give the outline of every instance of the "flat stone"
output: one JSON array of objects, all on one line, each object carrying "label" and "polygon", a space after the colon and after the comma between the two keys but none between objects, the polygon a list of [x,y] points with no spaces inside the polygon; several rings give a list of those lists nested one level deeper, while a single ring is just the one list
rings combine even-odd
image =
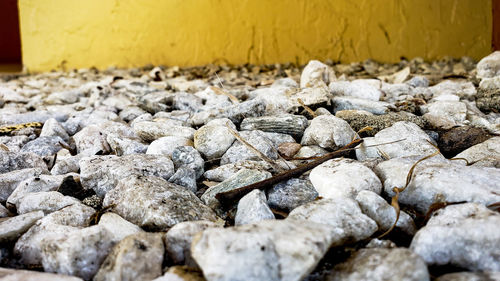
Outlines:
[{"label": "flat stone", "polygon": [[61,144],[67,145],[61,137],[57,136],[41,136],[27,143],[21,148],[20,152],[28,152],[37,154],[41,156],[50,156],[56,153],[64,147]]},{"label": "flat stone", "polygon": [[25,180],[30,178],[39,176],[39,175],[47,173],[46,166],[42,168],[39,167],[35,168],[30,168],[15,170],[8,172],[0,173],[0,202],[6,202],[8,197],[12,194],[19,184],[21,182]]},{"label": "flat stone", "polygon": [[147,142],[153,141],[162,137],[170,136],[174,136],[181,137],[188,139],[193,139],[194,134],[196,130],[192,128],[178,125],[176,122],[158,122],[145,121],[141,122],[133,123],[133,128],[136,134],[143,140]]},{"label": "flat stone", "polygon": [[115,188],[107,193],[104,199],[103,206],[109,206],[113,205],[112,210],[127,220],[146,229],[158,231],[164,230],[180,222],[204,219],[214,221],[217,219],[215,213],[198,199],[195,194],[184,188],[166,181],[160,178],[151,176],[138,176],[134,175],[121,180]]},{"label": "flat stone", "polygon": [[344,146],[352,141],[356,134],[352,129],[347,122],[337,117],[329,115],[322,115],[314,118],[309,126],[305,131],[301,141],[301,145],[317,145],[323,148],[328,148],[335,149]]},{"label": "flat stone", "polygon": [[183,137],[175,136],[169,136],[165,137],[162,137],[155,140],[151,143],[147,149],[146,154],[163,154],[172,157],[172,154],[175,149],[180,146],[192,146],[193,142],[189,139]]},{"label": "flat stone", "polygon": [[[380,81],[373,79],[357,79],[359,80],[347,81],[343,81],[333,82],[329,84],[329,88],[332,94],[339,96],[348,96],[375,101],[379,101],[382,95],[380,88]],[[378,87],[375,86],[373,82],[378,83]]]},{"label": "flat stone", "polygon": [[42,158],[38,155],[33,153],[21,153],[11,152],[0,150],[0,173],[4,173],[12,171],[17,170],[28,168],[40,168],[45,171],[47,171],[47,167],[45,163]]},{"label": "flat stone", "polygon": [[33,280],[42,281],[83,281],[83,279],[77,277],[59,274],[40,272],[29,270],[25,270],[4,268],[0,268],[0,276],[2,276],[2,281],[14,280],[25,281],[35,281]]},{"label": "flat stone", "polygon": [[414,123],[401,121],[403,122],[397,122],[390,127],[380,131],[373,137],[364,138],[364,142],[357,147],[356,152],[357,159],[361,161],[370,158],[383,158],[387,156],[392,159],[393,158],[410,156],[415,155],[427,156],[435,152],[436,148],[432,144],[435,142],[427,134]]},{"label": "flat stone", "polygon": [[106,140],[106,136],[98,125],[91,125],[84,128],[73,136],[78,154],[82,154],[88,156],[96,155],[99,151],[102,155],[111,151],[111,150]]},{"label": "flat stone", "polygon": [[[500,176],[500,169],[484,167],[465,166],[459,163],[461,161],[448,161],[433,157],[421,162],[414,168],[412,180],[406,189],[399,194],[399,203],[406,205],[411,206],[420,212],[426,213],[432,204],[442,202],[475,202],[487,205],[500,201],[500,182],[497,180]],[[375,171],[383,183],[385,194],[390,197],[394,196],[393,187],[404,187],[406,182],[407,175],[412,165],[422,157],[409,157],[392,159],[381,163],[376,166]]]},{"label": "flat stone", "polygon": [[303,70],[301,74],[300,81],[300,87],[303,88],[317,86],[326,86],[331,82],[336,80],[335,73],[332,68],[325,64],[317,60],[310,60]]},{"label": "flat stone", "polygon": [[64,114],[52,114],[47,111],[39,110],[35,112],[30,112],[14,114],[0,114],[0,125],[18,124],[36,122],[44,123],[47,119],[54,118],[58,121],[63,122],[69,117]]},{"label": "flat stone", "polygon": [[53,191],[57,190],[63,181],[64,177],[63,175],[39,175],[34,177],[29,178],[19,183],[19,184],[9,197],[7,198],[6,205],[9,208],[16,206],[16,209],[23,197],[32,192]]},{"label": "flat stone", "polygon": [[265,193],[262,191],[257,189],[252,191],[241,198],[238,203],[237,210],[235,217],[235,226],[254,223],[264,220],[270,220],[275,219],[274,215],[267,204]]},{"label": "flat stone", "polygon": [[194,135],[194,146],[201,154],[205,156],[208,160],[221,157],[231,146],[235,140],[235,138],[226,126],[226,125],[236,131],[236,126],[228,119],[220,119],[218,120],[214,120],[209,122],[205,125],[199,128]]},{"label": "flat stone", "polygon": [[341,198],[317,200],[298,207],[291,211],[286,220],[304,220],[324,224],[329,226],[333,234],[332,240],[332,246],[339,246],[347,243],[356,242],[370,237],[378,228],[376,222],[371,219],[362,213],[356,201],[351,198]]},{"label": "flat stone", "polygon": [[28,213],[34,211],[42,211],[45,215],[73,204],[81,202],[75,198],[70,196],[66,196],[56,191],[46,191],[44,192],[35,192],[29,193],[23,196],[19,201],[17,205],[17,210],[18,214],[23,214]]},{"label": "flat stone", "polygon": [[181,222],[173,226],[163,237],[166,252],[170,260],[175,264],[185,264],[192,267],[198,267],[191,255],[191,244],[193,239],[196,234],[208,228],[217,227],[224,227],[219,223],[208,221],[187,221],[185,222]]},{"label": "flat stone", "polygon": [[184,167],[192,169],[195,173],[195,178],[198,179],[203,175],[204,171],[204,167],[205,161],[197,150],[191,146],[179,146],[174,149],[172,153],[172,160],[175,168],[178,169]]},{"label": "flat stone", "polygon": [[115,187],[119,180],[123,179],[124,176],[134,175],[157,176],[166,179],[170,178],[174,173],[174,166],[168,155],[131,154],[120,157],[112,156],[96,156],[83,158],[80,162],[81,174],[80,172],[82,186],[86,189],[93,189],[97,195],[103,197],[107,192]]},{"label": "flat stone", "polygon": [[500,252],[498,245],[500,241],[500,233],[497,228],[500,223],[500,215],[496,212],[490,210],[480,204],[470,203],[465,204],[451,205],[437,211],[434,215],[428,222],[426,226],[419,230],[413,239],[410,248],[414,252],[422,257],[428,265],[451,265],[467,269],[471,271],[500,271],[500,263],[498,259]]},{"label": "flat stone", "polygon": [[380,194],[382,189],[382,185],[376,174],[370,169],[361,163],[351,159],[340,158],[329,160],[311,170],[309,177],[312,184],[319,195],[324,198],[335,198],[342,197],[355,198],[358,193],[363,190],[368,190]]},{"label": "flat stone", "polygon": [[162,240],[162,235],[158,233],[150,233],[142,232],[128,236],[117,244],[113,248],[102,264],[97,273],[93,279],[94,281],[121,280],[151,280],[162,275],[162,265],[164,252],[164,248]]},{"label": "flat stone", "polygon": [[488,157],[494,156],[500,158],[500,138],[498,135],[478,144],[474,145],[467,149],[456,155],[455,158],[462,158],[467,159],[468,163],[473,163],[481,160]]},{"label": "flat stone", "polygon": [[334,281],[340,280],[355,281],[369,280],[378,281],[389,281],[410,280],[419,281],[430,280],[430,276],[425,263],[417,254],[405,248],[381,249],[383,248],[373,248],[369,249],[361,249],[354,253],[347,261],[335,266],[332,273],[325,280]]},{"label": "flat stone", "polygon": [[267,132],[273,132],[291,135],[297,137],[301,137],[308,125],[307,118],[301,115],[283,114],[284,115],[272,116],[267,116],[248,118],[243,119],[240,125],[240,128],[242,131],[247,130],[259,130]]},{"label": "flat stone", "polygon": [[332,243],[332,237],[331,228],[323,224],[300,220],[268,220],[253,224],[227,228],[210,228],[195,236],[191,247],[192,255],[208,280],[301,280],[313,270],[326,252]]},{"label": "flat stone", "polygon": [[480,78],[491,78],[500,75],[500,51],[496,51],[481,59],[478,63],[476,67],[477,71],[477,77]]},{"label": "flat stone", "polygon": [[251,170],[247,169],[242,169],[232,176],[224,181],[216,185],[209,188],[201,197],[201,199],[205,204],[213,209],[220,207],[220,203],[215,197],[216,194],[227,191],[231,190],[257,182],[271,177],[270,173],[266,171]]},{"label": "flat stone", "polygon": [[29,213],[23,214],[8,218],[0,219],[0,243],[10,242],[15,240],[23,234],[33,225],[40,219],[44,216],[43,212],[39,211],[35,211]]},{"label": "flat stone", "polygon": [[457,101],[435,101],[425,106],[424,112],[428,112],[423,115],[423,116],[431,126],[435,128],[445,130],[458,126],[463,125],[466,118],[467,109],[465,104],[461,102]]},{"label": "flat stone", "polygon": [[435,99],[440,96],[449,95],[456,95],[463,98],[472,98],[477,94],[476,87],[470,82],[458,81],[448,80],[444,80],[439,83],[433,86],[426,89],[426,91],[430,93],[433,99]]},{"label": "flat stone", "polygon": [[[393,207],[383,198],[372,191],[364,190],[358,193],[355,199],[358,203],[363,213],[375,221],[378,225],[379,231],[384,232],[391,228],[396,220],[396,213]],[[400,211],[399,218],[396,224],[396,228],[398,228],[409,235],[414,235],[416,232],[416,227],[412,218],[404,211]]]},{"label": "flat stone", "polygon": [[332,97],[332,101],[334,105],[334,111],[335,113],[342,110],[364,110],[372,113],[378,115],[387,114],[393,107],[390,103],[385,102],[381,101],[376,101],[359,98],[354,97],[342,96]]},{"label": "flat stone", "polygon": [[289,212],[297,207],[312,201],[318,197],[318,192],[314,188],[310,181],[296,178],[293,178],[288,180],[274,185],[272,188],[267,191],[267,203],[270,207],[274,209],[281,210]]},{"label": "flat stone", "polygon": [[[261,131],[256,130],[252,131],[242,131],[238,133],[244,140],[270,159],[277,159],[278,155],[277,151],[273,145],[272,141]],[[220,164],[222,165],[236,162],[246,160],[260,160],[261,158],[252,150],[238,140],[237,139],[232,145],[224,154],[221,159]]]}]

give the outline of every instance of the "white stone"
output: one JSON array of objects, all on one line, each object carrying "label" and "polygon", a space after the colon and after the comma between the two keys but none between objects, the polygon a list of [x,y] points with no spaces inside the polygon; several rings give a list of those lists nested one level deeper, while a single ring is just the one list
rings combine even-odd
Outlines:
[{"label": "white stone", "polygon": [[428,265],[444,265],[448,264],[467,269],[471,271],[500,271],[500,263],[498,259],[500,255],[500,231],[498,231],[500,222],[500,215],[496,212],[492,211],[481,205],[472,203],[452,205],[438,211],[429,221],[426,226],[419,230],[413,239],[411,244],[410,249],[423,258]]},{"label": "white stone", "polygon": [[142,143],[139,138],[131,138],[125,137],[118,134],[112,133],[107,135],[106,140],[108,143],[110,148],[116,155],[120,156],[124,155],[133,154],[145,153],[148,148],[147,144]]},{"label": "white stone", "polygon": [[44,212],[46,214],[53,212],[70,205],[81,202],[79,200],[73,197],[69,196],[65,196],[59,192],[55,191],[46,191],[44,192],[37,192],[29,193],[22,197],[17,205],[17,213],[22,214],[39,210]]},{"label": "white stone", "polygon": [[226,125],[236,131],[236,126],[228,119],[216,119],[209,122],[197,130],[194,135],[194,147],[204,156],[209,160],[214,158],[218,158],[222,156],[232,144],[235,140],[235,138],[226,126]]},{"label": "white stone", "polygon": [[331,82],[336,80],[335,73],[331,67],[316,60],[311,60],[306,66],[303,70],[301,75],[300,82],[300,87],[303,88],[317,86],[326,86]]},{"label": "white stone", "polygon": [[356,201],[349,198],[336,198],[334,199],[324,199],[311,202],[298,207],[291,211],[286,220],[305,220],[328,225],[332,231],[333,235],[332,245],[339,246],[346,243],[359,241],[370,237],[378,228],[376,222],[371,219],[362,213]]},{"label": "white stone", "polygon": [[358,193],[363,190],[368,190],[380,194],[382,189],[382,185],[379,179],[373,171],[361,163],[354,160],[341,158],[339,159],[332,159],[312,169],[309,177],[311,182],[319,195],[324,198],[335,198],[342,197],[355,198]]},{"label": "white stone", "polygon": [[0,268],[0,274],[1,278],[0,280],[5,281],[16,281],[14,280],[23,281],[83,281],[83,279],[77,277],[64,275],[60,274],[54,274],[50,273],[40,272],[29,270],[22,270],[16,269]]},{"label": "white stone", "polygon": [[13,170],[15,171],[5,172],[0,174],[0,202],[5,202],[7,199],[17,187],[19,183],[30,178],[38,176],[47,173],[47,169],[37,168],[25,168],[27,169]]},{"label": "white stone", "polygon": [[144,121],[140,122],[133,123],[133,128],[136,134],[142,139],[147,142],[150,142],[162,137],[169,136],[176,136],[185,138],[192,139],[195,132],[195,129],[189,127],[181,126],[177,125],[177,123],[173,124],[170,122],[159,122]]},{"label": "white stone", "polygon": [[267,204],[266,196],[263,191],[256,189],[258,190],[254,190],[243,197],[239,200],[235,217],[235,225],[241,225],[255,223],[264,220],[268,220],[275,219],[274,215]]},{"label": "white stone", "polygon": [[428,112],[422,116],[435,128],[446,130],[458,126],[463,125],[466,118],[467,109],[465,104],[461,102],[457,101],[436,101],[427,105],[424,109]]},{"label": "white stone", "polygon": [[99,220],[99,225],[107,229],[112,237],[112,241],[116,242],[120,241],[129,235],[135,234],[144,231],[140,227],[126,220],[117,214],[109,212],[102,214]]},{"label": "white stone", "polygon": [[63,181],[65,176],[61,175],[41,175],[32,177],[20,182],[16,188],[8,198],[6,202],[8,208],[12,207],[17,206],[22,198],[29,193],[34,192],[49,191],[53,191],[57,190]]},{"label": "white stone", "polygon": [[99,152],[106,153],[110,152],[110,147],[106,140],[106,136],[98,125],[89,125],[74,135],[73,138],[74,139],[78,154],[82,154],[88,156],[94,155]]},{"label": "white stone", "polygon": [[477,77],[480,78],[491,78],[500,75],[500,51],[496,51],[481,59],[476,66],[477,72]]},{"label": "white stone", "polygon": [[332,101],[334,105],[334,110],[333,108],[334,113],[343,110],[362,110],[370,112],[377,115],[387,114],[394,106],[389,103],[381,101],[376,101],[359,98],[355,97],[345,96],[337,96],[332,98]]},{"label": "white stone", "polygon": [[[500,169],[495,168],[483,167],[465,166],[457,161],[450,161],[440,158],[433,157],[419,163],[415,168],[413,172],[413,176],[408,186],[399,196],[399,203],[410,206],[423,213],[426,213],[432,204],[442,202],[476,202],[487,205],[500,201]],[[394,196],[393,187],[404,187],[406,182],[407,175],[410,169],[421,157],[409,157],[392,159],[381,163],[376,166],[375,171],[383,183],[384,187],[384,193],[391,197]]]},{"label": "white stone", "polygon": [[69,140],[69,136],[66,131],[55,118],[49,118],[44,124],[41,131],[40,136],[57,136],[61,137],[64,141],[68,141]]},{"label": "white stone", "polygon": [[147,149],[146,154],[163,154],[172,157],[172,154],[175,149],[180,146],[193,146],[193,142],[189,139],[183,137],[175,136],[168,136],[166,137],[162,137],[152,142]]},{"label": "white stone", "polygon": [[332,94],[339,96],[350,96],[370,100],[375,101],[379,101],[383,93],[380,90],[381,85],[379,80],[373,79],[358,79],[350,82],[344,81],[333,82],[329,84],[329,88]]},{"label": "white stone", "polygon": [[[358,203],[363,213],[372,219],[376,222],[381,232],[384,232],[391,228],[396,219],[396,212],[392,206],[382,197],[375,193],[367,190],[364,190],[359,192],[355,199]],[[412,218],[405,212],[401,210],[398,221],[395,226],[409,235],[414,235],[416,231],[416,227]]]},{"label": "white stone", "polygon": [[13,241],[23,234],[37,221],[43,217],[43,212],[39,211],[36,211],[24,214],[23,214],[5,219],[0,221],[0,243],[10,242]]},{"label": "white stone", "polygon": [[[257,130],[251,131],[242,131],[238,133],[244,140],[270,159],[278,159],[277,147],[274,146],[272,141],[267,136],[264,132]],[[232,145],[224,154],[219,161],[221,165],[247,160],[260,160],[261,158],[252,150],[238,140],[237,139]]]},{"label": "white stone", "polygon": [[457,95],[460,97],[468,98],[472,98],[477,94],[476,88],[472,82],[457,81],[449,80],[445,80],[433,86],[426,89],[426,93],[430,93],[433,98],[443,95]]},{"label": "white stone", "polygon": [[457,158],[462,158],[466,159],[470,163],[474,163],[488,157],[496,157],[500,158],[500,136],[496,136],[489,139],[481,143],[475,145],[463,151],[454,157]]},{"label": "white stone", "polygon": [[357,134],[352,129],[347,122],[337,117],[330,115],[322,115],[313,119],[310,125],[305,131],[301,141],[301,145],[318,145],[323,148],[330,148],[335,149],[346,145],[352,141]]},{"label": "white stone", "polygon": [[332,239],[331,228],[323,224],[300,220],[268,220],[253,224],[227,228],[210,228],[195,236],[191,247],[192,255],[202,270],[205,278],[209,280],[270,280],[299,281],[306,277],[316,266],[331,245]]}]

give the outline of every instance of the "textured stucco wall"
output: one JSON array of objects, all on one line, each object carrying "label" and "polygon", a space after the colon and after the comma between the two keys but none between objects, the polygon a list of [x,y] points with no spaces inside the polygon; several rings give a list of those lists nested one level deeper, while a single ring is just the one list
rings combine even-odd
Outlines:
[{"label": "textured stucco wall", "polygon": [[402,56],[410,58],[417,56],[434,59],[447,55],[456,57],[466,55],[478,59],[490,52],[492,27],[491,0],[144,0],[19,0],[23,62],[30,71],[40,71],[54,69],[64,63],[67,68],[96,66],[101,68],[109,66],[128,67],[148,64],[183,65],[197,65],[216,62],[245,63],[306,62],[311,59],[350,61],[358,61],[371,58],[381,61],[394,62]]}]

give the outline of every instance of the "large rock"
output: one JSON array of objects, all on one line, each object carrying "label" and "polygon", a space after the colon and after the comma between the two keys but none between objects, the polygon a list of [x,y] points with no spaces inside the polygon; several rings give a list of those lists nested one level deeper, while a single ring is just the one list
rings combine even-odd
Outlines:
[{"label": "large rock", "polygon": [[500,263],[498,259],[500,255],[500,233],[497,228],[500,223],[500,215],[496,212],[492,211],[481,205],[473,203],[465,203],[467,204],[452,205],[440,210],[428,221],[427,225],[418,231],[411,244],[410,249],[423,258],[428,265],[451,265],[467,269],[471,271],[500,271]]},{"label": "large rock", "polygon": [[239,200],[235,217],[235,225],[240,225],[254,223],[264,220],[275,219],[274,215],[267,204],[266,196],[263,191],[256,189],[258,190],[254,190],[243,197]]},{"label": "large rock", "polygon": [[[251,131],[241,131],[239,134],[244,140],[270,159],[277,159],[278,155],[277,151],[272,142],[262,131],[255,130]],[[225,153],[222,157],[220,163],[222,165],[236,162],[246,160],[260,160],[260,158],[255,152],[239,141],[235,141],[229,149]]]},{"label": "large rock", "polygon": [[27,179],[39,176],[39,175],[44,174],[48,172],[46,168],[30,168],[15,170],[8,172],[0,173],[0,202],[5,202],[7,199],[17,187],[19,183]]},{"label": "large rock", "polygon": [[312,169],[309,177],[311,182],[319,195],[324,198],[331,198],[344,197],[355,198],[358,193],[363,190],[369,190],[379,194],[382,189],[382,185],[379,179],[373,171],[361,163],[351,159],[344,159],[332,159]]},{"label": "large rock", "polygon": [[443,130],[447,130],[454,127],[458,126],[463,125],[466,118],[467,109],[465,104],[461,102],[457,101],[436,101],[427,105],[425,108],[426,113],[422,116],[427,120],[429,124],[435,128]]},{"label": "large rock", "polygon": [[171,177],[174,173],[174,165],[167,155],[130,154],[121,157],[111,156],[99,156],[87,157],[80,160],[81,178],[82,186],[86,189],[93,189],[97,195],[103,197],[107,192],[115,187],[118,182],[126,176],[134,175],[155,176],[167,179]]},{"label": "large rock", "polygon": [[36,192],[49,191],[53,191],[57,190],[63,181],[63,179],[66,177],[62,175],[41,175],[29,178],[19,183],[19,184],[16,188],[8,198],[6,202],[7,207],[10,208],[18,207],[20,200],[29,193]]},{"label": "large rock", "polygon": [[[419,163],[414,170],[412,180],[408,186],[399,196],[399,203],[414,207],[422,213],[426,213],[432,204],[442,202],[475,202],[487,205],[500,201],[500,183],[497,178],[500,178],[500,169],[494,168],[467,166],[456,163],[460,161],[449,161],[434,157]],[[409,157],[392,159],[381,163],[376,166],[375,171],[379,176],[384,186],[384,192],[389,196],[394,196],[393,187],[405,187],[407,175],[412,165],[418,161],[421,157]]]},{"label": "large rock", "polygon": [[16,216],[1,220],[0,221],[0,243],[10,242],[15,240],[27,231],[37,221],[43,217],[43,212],[39,211],[32,212]]},{"label": "large rock", "polygon": [[356,132],[354,132],[347,122],[337,117],[330,115],[322,115],[313,119],[310,125],[305,131],[301,141],[301,145],[318,145],[323,148],[328,148],[335,149],[346,145],[352,141],[356,135]]},{"label": "large rock", "polygon": [[268,203],[269,207],[279,210],[289,212],[299,206],[312,201],[318,197],[318,193],[313,186],[309,180],[305,180],[294,178],[280,183],[275,185],[267,191]]},{"label": "large rock", "polygon": [[63,208],[80,202],[79,200],[71,196],[65,196],[59,192],[55,191],[44,191],[40,192],[35,192],[29,193],[23,196],[19,201],[17,205],[17,213],[22,214],[34,211],[43,211],[45,215]]},{"label": "large rock", "polygon": [[273,220],[271,221],[262,221],[257,224],[252,224],[229,228],[210,228],[197,235],[193,241],[191,249],[192,255],[202,270],[206,279],[211,281],[216,280],[301,280],[313,270],[331,245],[333,238],[331,228],[323,224],[300,220]]},{"label": "large rock", "polygon": [[475,145],[463,151],[455,156],[455,158],[462,158],[466,159],[470,163],[477,162],[485,158],[492,157],[500,158],[500,136],[496,136],[489,139],[485,141]]},{"label": "large rock", "polygon": [[226,126],[226,125],[235,130],[236,128],[234,124],[228,119],[217,119],[209,122],[197,130],[194,135],[194,147],[203,155],[208,159],[218,158],[222,156],[232,144],[235,140],[235,138]]},{"label": "large rock", "polygon": [[382,95],[380,88],[380,81],[373,79],[359,79],[351,82],[347,81],[342,81],[334,82],[329,84],[329,88],[332,93],[337,96],[350,96],[370,100],[375,101],[379,101]]},{"label": "large rock", "polygon": [[326,87],[329,83],[335,81],[336,79],[335,73],[331,67],[316,60],[311,60],[306,66],[303,70],[301,75],[300,82],[300,86],[301,88],[317,86],[322,86]]},{"label": "large rock", "polygon": [[119,182],[115,189],[108,192],[104,199],[103,206],[112,206],[113,211],[129,221],[146,229],[157,231],[161,231],[173,226],[179,222],[205,219],[215,221],[217,218],[214,212],[200,201],[194,193],[180,186],[168,182],[158,177],[133,175],[125,178]]},{"label": "large rock", "polygon": [[178,123],[168,122],[159,122],[143,121],[141,122],[134,123],[133,128],[136,134],[142,139],[147,142],[153,141],[162,137],[171,136],[176,136],[185,138],[189,139],[193,139],[195,129],[188,127],[179,125]]},{"label": "large rock", "polygon": [[500,75],[500,51],[496,51],[481,59],[478,63],[476,67],[477,71],[477,77],[480,78],[491,78]]},{"label": "large rock", "polygon": [[0,150],[0,173],[4,173],[27,168],[39,168],[47,172],[47,167],[45,163],[42,158],[38,155],[33,153],[22,153],[12,152]]}]

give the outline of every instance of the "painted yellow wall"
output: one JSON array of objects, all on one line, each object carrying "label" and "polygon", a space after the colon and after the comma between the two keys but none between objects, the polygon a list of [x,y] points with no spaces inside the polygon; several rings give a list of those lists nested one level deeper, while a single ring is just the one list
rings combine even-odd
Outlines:
[{"label": "painted yellow wall", "polygon": [[410,58],[417,56],[434,59],[447,55],[458,57],[465,55],[478,59],[490,52],[491,40],[491,0],[19,0],[23,63],[31,71],[44,71],[58,68],[63,63],[69,68],[118,66],[123,67],[140,66],[150,63],[156,65],[198,65],[217,62],[244,63],[306,62],[311,59],[330,59],[344,62],[357,61],[372,58],[380,61],[393,62],[404,56]]}]

